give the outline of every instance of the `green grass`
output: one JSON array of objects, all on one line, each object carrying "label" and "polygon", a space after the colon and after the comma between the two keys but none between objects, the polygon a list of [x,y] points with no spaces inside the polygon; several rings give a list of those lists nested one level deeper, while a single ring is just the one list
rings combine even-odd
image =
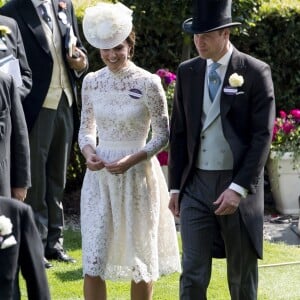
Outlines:
[{"label": "green grass", "polygon": [[[289,246],[282,243],[280,244],[265,242],[264,247],[264,260],[259,261],[259,283],[258,300],[300,300],[300,290],[299,286],[300,280],[300,248],[296,246]],[[72,300],[83,299],[82,287],[83,283],[81,263],[81,242],[80,232],[68,230],[65,233],[65,244],[68,254],[77,259],[77,264],[68,264],[53,262],[53,268],[47,270],[47,274],[52,298],[52,300]],[[208,299],[217,300],[230,300],[227,286],[226,275],[226,264],[224,259],[217,259],[213,261],[213,268],[212,277],[208,292]],[[178,290],[179,274],[178,273],[163,277],[155,283],[153,300],[174,300],[178,299]],[[107,282],[109,300],[130,300],[129,282]],[[22,300],[27,298],[25,285],[22,279],[21,284]],[[295,262],[297,264],[292,264],[280,266],[270,266],[276,264],[288,263]]]}]

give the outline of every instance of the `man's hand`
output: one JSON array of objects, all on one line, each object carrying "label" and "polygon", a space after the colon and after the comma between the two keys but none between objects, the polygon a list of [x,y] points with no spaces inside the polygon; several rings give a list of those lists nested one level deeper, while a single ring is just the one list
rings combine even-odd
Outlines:
[{"label": "man's hand", "polygon": [[179,217],[180,213],[179,208],[179,193],[172,193],[170,197],[169,205],[168,206],[172,213],[175,217]]},{"label": "man's hand", "polygon": [[11,193],[13,198],[18,199],[16,200],[24,201],[27,195],[27,188],[11,188]]},{"label": "man's hand", "polygon": [[85,53],[80,50],[79,48],[75,47],[74,53],[77,55],[73,57],[74,56],[70,57],[67,53],[67,60],[70,68],[74,70],[75,71],[80,72],[84,70],[87,66],[87,61]]},{"label": "man's hand", "polygon": [[226,215],[233,214],[237,209],[241,200],[241,195],[234,191],[230,189],[226,189],[213,204],[219,207],[215,210],[215,215]]}]

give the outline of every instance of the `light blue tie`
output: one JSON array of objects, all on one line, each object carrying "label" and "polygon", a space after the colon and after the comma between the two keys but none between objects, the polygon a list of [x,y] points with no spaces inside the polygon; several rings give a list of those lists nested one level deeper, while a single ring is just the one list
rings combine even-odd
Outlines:
[{"label": "light blue tie", "polygon": [[219,87],[221,83],[221,79],[216,70],[221,64],[217,63],[218,62],[214,62],[210,65],[210,69],[208,77],[209,81],[208,85],[209,89],[209,95],[212,102],[213,102]]}]

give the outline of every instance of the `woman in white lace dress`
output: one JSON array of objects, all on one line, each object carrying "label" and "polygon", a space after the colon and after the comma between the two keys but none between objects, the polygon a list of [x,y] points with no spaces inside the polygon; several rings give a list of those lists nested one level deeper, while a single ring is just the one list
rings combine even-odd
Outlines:
[{"label": "woman in white lace dress", "polygon": [[[155,154],[167,145],[169,132],[167,106],[164,91],[159,77],[138,67],[129,59],[133,55],[135,36],[132,30],[132,11],[121,4],[102,3],[87,9],[83,21],[84,35],[89,43],[100,50],[101,57],[106,66],[98,71],[88,74],[84,79],[82,89],[82,111],[79,135],[79,144],[86,161],[87,169],[82,189],[81,200],[81,218],[84,288],[85,299],[106,299],[106,289],[105,280],[131,280],[131,299],[146,300],[152,299],[152,283],[162,275],[180,271],[180,261],[174,220],[168,208],[169,195],[164,177]],[[150,125],[152,134],[149,139]]]}]

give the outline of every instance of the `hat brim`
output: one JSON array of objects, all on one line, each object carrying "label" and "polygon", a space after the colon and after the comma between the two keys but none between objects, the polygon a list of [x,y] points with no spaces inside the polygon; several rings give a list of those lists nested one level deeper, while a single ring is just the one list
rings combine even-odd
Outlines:
[{"label": "hat brim", "polygon": [[207,26],[202,28],[194,28],[193,25],[193,18],[188,18],[190,19],[185,20],[182,25],[182,28],[185,32],[193,34],[198,34],[205,33],[209,32],[214,31],[225,28],[237,26],[241,25],[241,23],[239,22],[232,22],[224,24],[218,26],[212,27]]}]

